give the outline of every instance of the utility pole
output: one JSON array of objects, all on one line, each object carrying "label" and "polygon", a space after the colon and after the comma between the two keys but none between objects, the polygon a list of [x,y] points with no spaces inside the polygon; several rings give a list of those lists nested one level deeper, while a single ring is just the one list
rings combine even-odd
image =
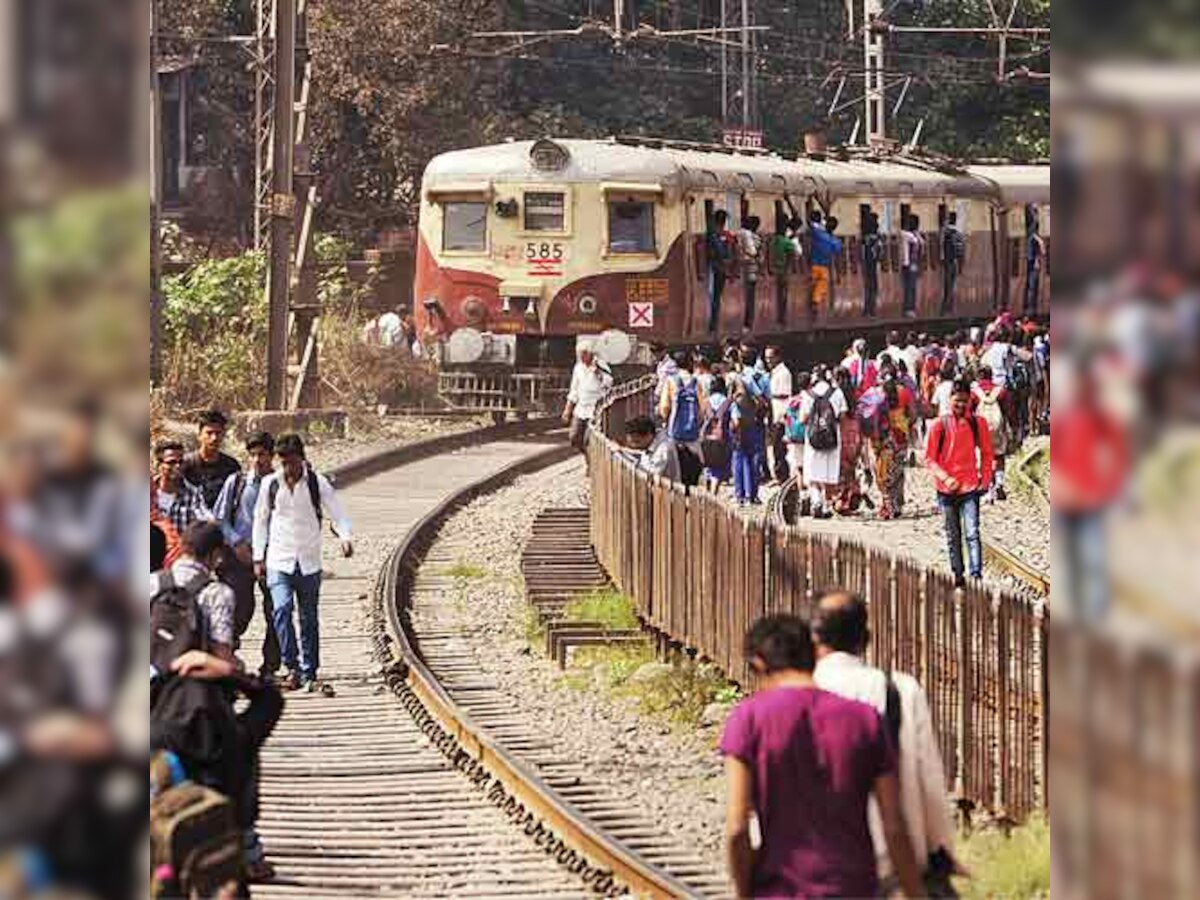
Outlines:
[{"label": "utility pole", "polygon": [[295,201],[293,193],[293,132],[295,65],[296,0],[275,0],[275,28],[273,129],[270,218],[270,252],[268,298],[268,335],[266,409],[277,410],[285,409],[288,356],[290,289]]},{"label": "utility pole", "polygon": [[148,157],[150,173],[150,268],[151,282],[150,305],[150,381],[152,387],[160,386],[162,375],[162,346],[163,334],[161,232],[162,155],[159,64],[158,11],[159,0],[150,0],[149,19],[149,75],[150,79],[149,138],[151,144]]},{"label": "utility pole", "polygon": [[614,0],[614,40],[620,43],[624,30],[624,4],[623,0]]},{"label": "utility pole", "polygon": [[[722,38],[721,45],[721,89],[722,93],[721,106],[722,125],[723,131],[728,129],[729,121],[728,98],[728,42]],[[727,25],[727,0],[720,0],[720,30],[723,37],[726,33]]]},{"label": "utility pole", "polygon": [[742,61],[742,132],[748,132],[751,126],[750,105],[750,43],[749,20],[749,0],[741,0],[741,39]]},{"label": "utility pole", "polygon": [[868,147],[886,141],[885,79],[883,33],[874,26],[883,13],[882,0],[864,0],[863,31],[864,36],[865,124],[866,142]]}]

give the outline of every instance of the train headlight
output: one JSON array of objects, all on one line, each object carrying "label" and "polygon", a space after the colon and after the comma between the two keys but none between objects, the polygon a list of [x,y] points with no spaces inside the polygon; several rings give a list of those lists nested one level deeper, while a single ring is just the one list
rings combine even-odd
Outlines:
[{"label": "train headlight", "polygon": [[598,301],[596,297],[590,294],[584,294],[577,300],[577,310],[579,314],[589,316],[594,315],[598,308]]},{"label": "train headlight", "polygon": [[485,304],[478,296],[470,295],[462,303],[460,308],[462,316],[467,323],[474,325],[481,324],[485,317]]}]

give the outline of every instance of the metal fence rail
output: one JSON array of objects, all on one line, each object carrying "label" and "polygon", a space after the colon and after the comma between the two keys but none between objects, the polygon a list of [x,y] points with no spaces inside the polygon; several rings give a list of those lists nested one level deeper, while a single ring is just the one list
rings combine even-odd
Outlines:
[{"label": "metal fence rail", "polygon": [[630,417],[645,414],[651,404],[652,379],[622,386],[599,411],[590,444],[591,528],[597,556],[620,588],[632,597],[647,624],[719,665],[734,680],[747,685],[752,677],[743,650],[743,635],[755,619],[767,613],[789,611],[808,616],[821,589],[838,585],[861,593],[870,603],[873,637],[869,655],[876,666],[912,673],[925,685],[949,780],[961,802],[1016,821],[1047,805],[1047,623],[1042,604],[1013,595],[974,590],[957,593],[950,579],[856,543],[746,519],[709,493],[684,489],[637,471],[613,440]]}]

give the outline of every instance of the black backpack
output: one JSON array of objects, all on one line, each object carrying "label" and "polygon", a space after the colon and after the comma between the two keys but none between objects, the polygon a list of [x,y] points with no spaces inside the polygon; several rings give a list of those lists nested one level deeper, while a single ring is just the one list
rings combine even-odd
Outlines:
[{"label": "black backpack", "polygon": [[1032,380],[1026,360],[1018,359],[1013,363],[1011,372],[1008,377],[1008,386],[1015,392],[1027,392],[1030,388]]},{"label": "black backpack", "polygon": [[814,396],[813,406],[807,424],[807,435],[810,446],[816,451],[829,451],[837,448],[839,439],[838,435],[839,431],[836,411],[828,396]]},{"label": "black backpack", "polygon": [[169,678],[172,662],[185,652],[195,649],[207,650],[208,639],[198,601],[199,594],[213,579],[207,575],[198,575],[184,584],[178,583],[170,570],[158,573],[155,592],[150,604],[151,665],[161,678]]}]

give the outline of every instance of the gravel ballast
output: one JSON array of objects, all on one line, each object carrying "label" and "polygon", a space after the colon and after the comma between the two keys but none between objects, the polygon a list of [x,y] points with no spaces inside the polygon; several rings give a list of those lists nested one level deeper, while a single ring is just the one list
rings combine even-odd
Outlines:
[{"label": "gravel ballast", "polygon": [[[683,846],[714,860],[720,859],[723,821],[723,768],[715,747],[721,721],[688,730],[672,728],[667,722],[638,712],[635,700],[600,692],[582,691],[565,685],[563,673],[528,640],[529,611],[520,576],[520,555],[536,517],[544,508],[587,505],[588,495],[583,460],[574,460],[517,480],[513,485],[471,504],[448,521],[437,538],[457,547],[458,562],[466,569],[481,570],[487,575],[463,579],[467,601],[456,605],[455,628],[472,635],[481,676],[492,679],[512,698],[513,713],[554,736],[563,755],[585,766],[589,780],[608,787],[610,794],[657,822]],[[412,614],[419,634],[420,608]]]}]

